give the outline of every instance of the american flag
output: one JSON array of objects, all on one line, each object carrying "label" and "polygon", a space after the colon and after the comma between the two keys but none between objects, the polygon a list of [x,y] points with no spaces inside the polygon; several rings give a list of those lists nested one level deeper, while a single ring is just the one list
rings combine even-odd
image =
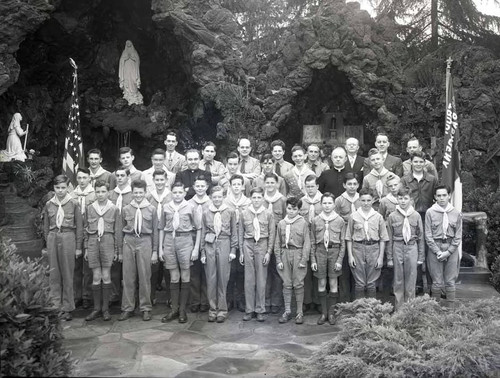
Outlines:
[{"label": "american flag", "polygon": [[74,69],[73,78],[73,85],[71,106],[68,119],[68,125],[66,131],[65,144],[65,148],[63,156],[62,171],[70,180],[74,187],[76,187],[76,177],[78,168],[84,166],[83,147],[80,125],[80,119],[78,95],[78,87],[77,66],[73,59],[70,58],[70,63]]}]

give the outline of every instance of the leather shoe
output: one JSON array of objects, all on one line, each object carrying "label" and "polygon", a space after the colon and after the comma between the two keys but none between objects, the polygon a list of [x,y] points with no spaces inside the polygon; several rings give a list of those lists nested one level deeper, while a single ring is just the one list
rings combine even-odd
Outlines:
[{"label": "leather shoe", "polygon": [[104,310],[102,313],[102,316],[104,321],[108,321],[111,320],[111,316],[108,310]]},{"label": "leather shoe", "polygon": [[61,320],[70,321],[72,320],[72,316],[70,312],[63,312],[61,316]]},{"label": "leather shoe", "polygon": [[303,324],[304,320],[303,319],[303,315],[302,313],[298,313],[295,318],[295,324]]},{"label": "leather shoe", "polygon": [[208,306],[210,305],[200,305],[199,311],[203,313],[206,312],[208,312],[210,307]]},{"label": "leather shoe", "polygon": [[326,320],[327,320],[327,316],[326,316],[323,314],[322,314],[317,321],[318,326],[319,325],[321,325],[325,324]]},{"label": "leather shoe", "polygon": [[178,318],[179,316],[179,311],[171,311],[165,316],[161,319],[161,322],[164,323],[169,322],[173,320]]},{"label": "leather shoe", "polygon": [[260,313],[258,313],[256,319],[257,317],[257,321],[260,322],[264,322],[266,320],[266,316],[264,314]]},{"label": "leather shoe", "polygon": [[280,318],[278,320],[280,324],[283,324],[288,322],[291,318],[291,314],[286,312],[284,312]]},{"label": "leather shoe", "polygon": [[184,311],[180,311],[179,314],[179,323],[186,323],[188,319],[187,316],[186,312]]},{"label": "leather shoe", "polygon": [[245,313],[245,315],[243,317],[243,321],[250,321],[252,318],[252,313]]},{"label": "leather shoe", "polygon": [[132,312],[128,311],[123,311],[120,315],[118,319],[118,321],[123,321],[128,319],[132,316]]},{"label": "leather shoe", "polygon": [[91,304],[91,301],[88,299],[83,299],[82,304],[83,309],[89,309]]},{"label": "leather shoe", "polygon": [[226,319],[225,316],[219,315],[216,319],[217,323],[224,323]]},{"label": "leather shoe", "polygon": [[212,314],[209,314],[208,318],[208,322],[215,322],[217,318],[216,315]]},{"label": "leather shoe", "polygon": [[190,306],[190,312],[195,313],[196,313],[200,310],[200,306],[198,305],[194,305]]},{"label": "leather shoe", "polygon": [[151,312],[149,311],[144,311],[143,314],[143,321],[150,321],[152,319]]},{"label": "leather shoe", "polygon": [[335,325],[336,323],[336,318],[334,314],[330,314],[328,317],[329,324],[331,325]]},{"label": "leather shoe", "polygon": [[101,311],[97,310],[93,310],[85,319],[87,321],[92,321],[100,317],[101,315]]}]

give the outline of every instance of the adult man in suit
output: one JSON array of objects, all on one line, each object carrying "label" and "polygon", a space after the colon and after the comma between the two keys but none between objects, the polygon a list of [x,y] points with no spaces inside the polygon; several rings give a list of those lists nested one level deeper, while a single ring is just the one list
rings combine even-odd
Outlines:
[{"label": "adult man in suit", "polygon": [[[401,158],[388,154],[388,147],[391,146],[387,135],[383,133],[378,133],[375,142],[375,146],[379,152],[383,160],[383,164],[386,169],[402,178],[403,175],[403,167]],[[369,158],[366,158],[364,164],[363,170],[365,174],[368,174],[371,170],[370,162]]]},{"label": "adult man in suit", "polygon": [[167,149],[165,157],[165,165],[168,171],[172,172],[175,174],[182,170],[186,169],[186,158],[182,154],[178,153],[175,149],[178,143],[177,136],[175,132],[169,132],[166,136],[164,143]]},{"label": "adult man in suit", "polygon": [[285,151],[285,144],[282,140],[274,140],[271,144],[271,151],[273,158],[275,166],[275,172],[278,176],[283,177],[294,167],[294,165],[284,160],[283,158]]},{"label": "adult man in suit", "polygon": [[347,153],[346,172],[352,172],[357,174],[359,182],[362,182],[363,178],[364,171],[363,169],[365,158],[358,155],[359,147],[359,143],[358,139],[351,137],[346,140],[345,145],[345,149]]}]

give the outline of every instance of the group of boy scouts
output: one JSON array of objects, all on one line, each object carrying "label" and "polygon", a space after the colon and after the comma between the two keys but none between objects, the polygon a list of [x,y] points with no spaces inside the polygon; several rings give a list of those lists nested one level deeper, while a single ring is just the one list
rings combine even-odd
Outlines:
[{"label": "group of boy scouts", "polygon": [[78,169],[76,189],[72,190],[65,175],[54,178],[54,195],[44,207],[44,227],[50,266],[50,290],[55,303],[62,309],[64,320],[71,320],[75,305],[94,309],[85,319],[91,321],[100,317],[110,321],[109,303],[121,301],[120,321],[129,319],[138,305],[144,321],[150,320],[157,290],[166,290],[162,283],[165,278],[169,309],[161,322],[187,322],[187,312],[208,312],[208,321],[223,323],[232,307],[244,312],[243,321],[265,321],[267,313],[282,313],[278,322],[285,323],[292,319],[292,296],[296,300],[295,323],[303,324],[303,311],[315,307],[321,315],[317,324],[335,323],[335,303],[365,297],[375,297],[377,291],[395,294],[395,309],[424,291],[424,275],[431,295],[439,300],[443,295],[449,303],[454,301],[462,230],[462,214],[450,205],[450,189],[438,184],[438,174],[432,162],[427,160],[417,139],[411,138],[406,146],[410,157],[406,162],[388,153],[389,141],[387,135],[379,133],[367,159],[358,155],[359,141],[350,137],[343,147],[335,147],[329,157],[322,161],[320,145],[312,144],[305,149],[297,145],[291,149],[292,164],[284,160],[285,145],[280,139],[271,142],[271,153],[261,155],[260,161],[251,156],[251,142],[247,139],[239,140],[237,152],[228,154],[225,165],[215,159],[217,146],[209,141],[200,152],[191,148],[183,155],[176,151],[178,137],[173,132],[166,134],[165,149],[155,149],[151,155],[151,168],[141,172],[134,165],[134,153],[128,146],[119,150],[120,165],[111,173],[102,167],[101,151],[94,149],[87,152],[88,168]]}]

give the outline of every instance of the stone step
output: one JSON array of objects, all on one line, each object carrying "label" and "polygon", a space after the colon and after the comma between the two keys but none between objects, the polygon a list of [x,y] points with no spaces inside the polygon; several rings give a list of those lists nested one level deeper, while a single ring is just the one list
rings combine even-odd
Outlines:
[{"label": "stone step", "polygon": [[12,243],[15,244],[17,249],[16,252],[17,253],[24,258],[30,257],[31,258],[38,258],[42,256],[41,252],[45,242],[41,239],[34,239],[27,241],[16,242]]},{"label": "stone step", "polygon": [[463,283],[474,284],[481,284],[490,283],[491,271],[490,273],[489,269],[477,267],[461,267],[460,269],[459,276],[457,282]]},{"label": "stone step", "polygon": [[3,228],[4,232],[4,235],[12,240],[12,242],[28,241],[36,238],[36,235],[34,227],[31,223],[26,225],[16,226],[7,226]]}]

